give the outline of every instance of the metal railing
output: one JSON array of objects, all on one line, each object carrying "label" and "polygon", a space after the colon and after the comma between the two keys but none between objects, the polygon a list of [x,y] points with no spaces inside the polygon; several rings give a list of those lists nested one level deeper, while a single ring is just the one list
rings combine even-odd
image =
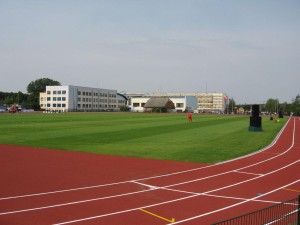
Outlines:
[{"label": "metal railing", "polygon": [[300,194],[299,197],[291,200],[274,205],[254,212],[246,214],[233,218],[212,224],[213,225],[300,225]]}]

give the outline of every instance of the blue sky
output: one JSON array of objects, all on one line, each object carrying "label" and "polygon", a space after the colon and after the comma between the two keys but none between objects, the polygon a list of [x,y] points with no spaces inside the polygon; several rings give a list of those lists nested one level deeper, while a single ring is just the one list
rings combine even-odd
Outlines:
[{"label": "blue sky", "polygon": [[26,93],[26,86],[33,80],[45,77],[59,81],[64,85],[75,85],[106,88],[129,92],[223,92],[240,103],[262,103],[270,98],[278,98],[281,102],[285,101],[289,102],[300,93],[300,0],[294,0],[238,0],[115,0],[38,0],[0,0],[0,92],[21,91]]}]

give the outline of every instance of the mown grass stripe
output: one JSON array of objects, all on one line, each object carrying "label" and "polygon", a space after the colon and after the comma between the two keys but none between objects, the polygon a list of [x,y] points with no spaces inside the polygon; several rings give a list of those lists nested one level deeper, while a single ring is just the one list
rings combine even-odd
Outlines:
[{"label": "mown grass stripe", "polygon": [[193,123],[188,123],[186,114],[156,114],[134,113],[69,113],[67,114],[0,114],[1,130],[0,143],[28,146],[106,154],[138,157],[195,162],[217,162],[234,158],[258,150],[271,143],[286,121],[285,117],[280,124],[263,117],[263,132],[248,132],[249,116],[233,116],[193,114]]}]

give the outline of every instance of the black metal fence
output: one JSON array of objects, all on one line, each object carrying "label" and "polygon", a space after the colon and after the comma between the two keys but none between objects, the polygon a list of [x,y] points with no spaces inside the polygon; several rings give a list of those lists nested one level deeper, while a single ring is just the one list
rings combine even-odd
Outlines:
[{"label": "black metal fence", "polygon": [[212,224],[213,225],[300,225],[300,195],[299,197],[279,204],[253,212],[248,214],[242,215],[238,217]]}]

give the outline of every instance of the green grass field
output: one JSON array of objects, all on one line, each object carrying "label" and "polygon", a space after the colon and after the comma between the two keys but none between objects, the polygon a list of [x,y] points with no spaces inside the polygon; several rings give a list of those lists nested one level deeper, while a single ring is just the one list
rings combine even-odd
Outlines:
[{"label": "green grass field", "polygon": [[186,114],[156,114],[134,113],[77,113],[55,114],[27,114],[0,114],[1,133],[0,138],[0,143],[5,144],[40,147],[53,149],[79,151],[95,153],[148,158],[207,163],[223,161],[247,154],[260,149],[270,144],[287,120],[287,118],[281,119],[281,123],[276,123],[265,117],[262,122],[263,132],[248,132],[249,116],[235,116],[213,115],[193,114],[193,123],[188,123]]}]

